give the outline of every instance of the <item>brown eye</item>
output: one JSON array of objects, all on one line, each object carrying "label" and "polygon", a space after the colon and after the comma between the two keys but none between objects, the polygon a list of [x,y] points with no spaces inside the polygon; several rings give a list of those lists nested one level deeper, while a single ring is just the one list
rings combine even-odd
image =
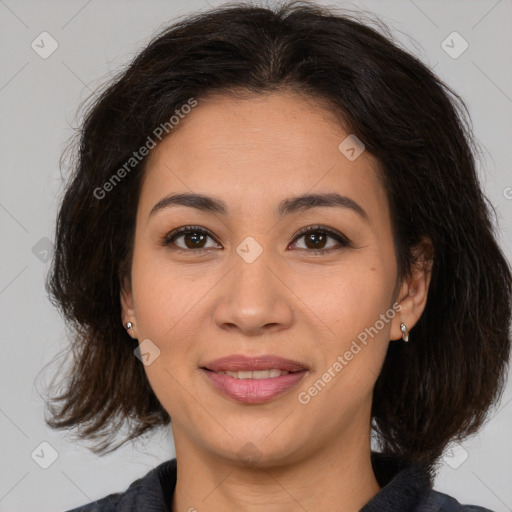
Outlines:
[{"label": "brown eye", "polygon": [[311,232],[305,235],[304,236],[306,246],[310,249],[323,249],[325,245],[327,240],[330,236],[322,232]]},{"label": "brown eye", "polygon": [[[168,246],[174,245],[177,250],[192,251],[198,251],[210,249],[211,247],[206,246],[208,238],[214,239],[209,233],[202,229],[191,226],[186,226],[172,232],[165,237],[163,241],[163,245]],[[180,243],[177,243],[178,239]]]},{"label": "brown eye", "polygon": [[194,232],[190,232],[182,234],[177,238],[183,238],[183,241],[186,247],[190,249],[203,248],[208,235],[204,234],[196,231]]},{"label": "brown eye", "polygon": [[[299,247],[299,249],[315,253],[316,252],[322,254],[336,250],[350,245],[349,240],[343,235],[325,227],[317,226],[319,227],[313,227],[303,228],[297,235],[294,240],[304,239],[304,243],[305,247]],[[329,239],[335,240],[336,243],[326,248]],[[298,245],[295,241],[293,245]]]},{"label": "brown eye", "polygon": [[[314,254],[322,254],[334,251],[345,247],[350,246],[350,241],[343,235],[329,228],[320,226],[303,228],[294,238],[293,247],[298,245],[297,240],[304,239],[304,247],[295,247],[302,251],[310,252]],[[213,236],[208,232],[202,228],[191,226],[186,226],[173,231],[164,237],[161,245],[169,246],[174,250],[189,252],[198,252],[207,251],[215,247],[215,243],[207,247],[208,239],[214,240]],[[331,243],[328,247],[329,240],[333,240],[335,244]]]}]

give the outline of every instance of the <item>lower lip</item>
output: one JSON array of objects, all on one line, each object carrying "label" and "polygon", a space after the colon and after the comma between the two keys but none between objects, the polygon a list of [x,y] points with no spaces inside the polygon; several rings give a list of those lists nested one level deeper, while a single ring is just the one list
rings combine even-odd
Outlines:
[{"label": "lower lip", "polygon": [[307,372],[306,370],[287,374],[277,377],[262,379],[238,379],[225,374],[218,374],[212,371],[201,369],[216,389],[225,395],[239,402],[251,404],[260,404],[271,400],[282,394],[298,384],[303,378]]}]

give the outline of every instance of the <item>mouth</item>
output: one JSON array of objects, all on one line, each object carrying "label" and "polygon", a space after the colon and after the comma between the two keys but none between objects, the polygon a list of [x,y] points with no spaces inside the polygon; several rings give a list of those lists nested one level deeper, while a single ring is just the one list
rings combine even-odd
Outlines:
[{"label": "mouth", "polygon": [[[276,371],[292,373],[308,369],[307,365],[300,362],[272,355],[264,355],[251,357],[243,355],[231,355],[208,362],[203,365],[203,368],[215,372],[233,372],[238,373],[249,372],[272,371]],[[254,378],[249,376],[240,378]],[[276,374],[275,377],[280,376]],[[266,378],[267,376],[259,378]]]},{"label": "mouth", "polygon": [[[280,377],[282,375],[286,375],[290,373],[296,373],[273,368],[273,369],[264,370],[248,371],[218,371],[214,373],[221,375],[227,375],[233,378],[242,379],[254,379],[259,380],[263,379]],[[203,368],[208,371],[213,371],[206,368]]]},{"label": "mouth", "polygon": [[235,355],[219,359],[205,364],[201,369],[209,382],[218,392],[238,402],[249,404],[261,404],[281,396],[301,381],[310,369],[304,363],[269,355],[254,357],[250,357],[239,355]]}]

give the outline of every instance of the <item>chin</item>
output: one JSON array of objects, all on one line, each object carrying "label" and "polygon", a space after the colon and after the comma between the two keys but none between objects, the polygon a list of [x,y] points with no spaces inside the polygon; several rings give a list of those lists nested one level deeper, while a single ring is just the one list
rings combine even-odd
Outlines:
[{"label": "chin", "polygon": [[242,432],[238,431],[236,437],[224,439],[207,443],[210,447],[211,452],[231,463],[236,463],[249,468],[267,468],[285,465],[293,463],[300,458],[301,452],[305,456],[301,447],[306,445],[307,440],[304,440],[304,445],[301,444],[301,440],[296,438],[291,431],[284,431],[278,435],[275,431],[269,435],[269,430],[265,430],[257,431],[253,428],[248,428],[246,432]]}]

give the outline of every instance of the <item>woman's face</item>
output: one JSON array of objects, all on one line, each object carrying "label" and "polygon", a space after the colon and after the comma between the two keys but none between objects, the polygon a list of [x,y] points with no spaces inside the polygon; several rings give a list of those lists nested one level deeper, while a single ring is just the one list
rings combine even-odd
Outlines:
[{"label": "woman's face", "polygon": [[[400,338],[399,321],[407,322],[393,296],[397,272],[389,211],[376,160],[360,146],[332,120],[324,108],[295,94],[271,94],[242,99],[218,96],[202,101],[181,121],[179,127],[150,153],[138,205],[131,282],[122,294],[123,320],[134,322],[133,336],[140,340],[148,380],[161,403],[171,416],[177,451],[183,446],[194,447],[206,456],[273,464],[289,462],[328,451],[369,444],[371,394],[390,340]],[[161,200],[177,194],[202,195],[212,202],[189,200],[188,205],[170,201],[153,210]],[[214,361],[231,356],[246,356],[247,360],[233,359],[230,364]],[[298,198],[311,195],[338,198],[334,201]],[[189,225],[188,233],[168,237],[172,231]],[[295,367],[265,355],[297,362]],[[258,373],[220,374],[223,370]],[[310,234],[298,234],[304,228],[311,228]]]}]

